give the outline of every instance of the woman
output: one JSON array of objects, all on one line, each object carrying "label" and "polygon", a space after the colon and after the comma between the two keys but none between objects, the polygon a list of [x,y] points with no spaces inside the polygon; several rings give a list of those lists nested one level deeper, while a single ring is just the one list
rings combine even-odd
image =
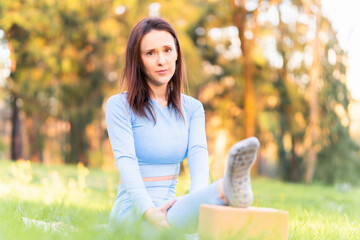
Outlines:
[{"label": "woman", "polygon": [[[196,232],[200,204],[230,205],[237,207],[248,207],[252,201],[252,192],[250,182],[250,169],[255,160],[259,145],[257,138],[249,138],[234,145],[229,152],[229,160],[224,178],[208,185],[208,155],[205,131],[205,118],[203,106],[199,101],[191,97],[181,94],[185,69],[179,42],[174,30],[168,22],[160,18],[145,18],[138,23],[132,31],[127,44],[124,70],[122,79],[127,84],[127,91],[110,97],[106,107],[106,119],[109,136],[116,163],[121,179],[115,203],[110,215],[111,222],[116,223],[130,219],[140,220],[143,216],[150,223],[158,228],[166,228],[170,227],[188,228]],[[188,195],[175,199],[175,194],[179,165],[187,157],[191,178],[191,187]]]}]

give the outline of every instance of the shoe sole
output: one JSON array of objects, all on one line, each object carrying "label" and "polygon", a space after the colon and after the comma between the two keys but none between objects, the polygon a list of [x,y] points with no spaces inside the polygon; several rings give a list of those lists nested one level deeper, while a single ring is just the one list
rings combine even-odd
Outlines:
[{"label": "shoe sole", "polygon": [[230,199],[227,199],[231,206],[240,207],[249,207],[253,200],[253,196],[251,187],[250,172],[252,165],[255,163],[258,150],[260,146],[259,140],[255,137],[251,137],[246,139],[239,142],[232,146],[229,152],[227,172],[229,180],[231,195]]}]

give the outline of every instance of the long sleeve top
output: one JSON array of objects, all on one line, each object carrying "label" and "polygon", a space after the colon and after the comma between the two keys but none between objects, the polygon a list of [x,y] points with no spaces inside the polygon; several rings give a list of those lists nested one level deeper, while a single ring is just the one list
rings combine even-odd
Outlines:
[{"label": "long sleeve top", "polygon": [[[209,173],[208,160],[208,155],[205,130],[205,116],[203,106],[198,100],[186,95],[181,94],[181,105],[183,114],[185,121],[178,116],[171,107],[162,107],[155,101],[150,99],[156,118],[156,124],[150,117],[150,120],[145,117],[139,117],[131,110],[127,103],[127,96],[126,92],[109,97],[106,106],[106,119],[108,134],[118,170],[121,178],[122,186],[128,194],[135,208],[137,214],[141,215],[148,209],[155,206],[146,190],[142,177],[151,177],[172,175],[179,173],[166,171],[166,166],[177,165],[187,157],[191,179],[190,193],[207,186]],[[148,165],[157,165],[156,170],[146,171]]]}]

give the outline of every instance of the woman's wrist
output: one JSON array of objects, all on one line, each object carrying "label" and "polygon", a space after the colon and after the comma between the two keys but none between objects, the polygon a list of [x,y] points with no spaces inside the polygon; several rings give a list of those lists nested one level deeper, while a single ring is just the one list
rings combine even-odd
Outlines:
[{"label": "woman's wrist", "polygon": [[143,216],[146,216],[152,212],[155,208],[156,207],[152,207],[148,208],[144,213]]}]

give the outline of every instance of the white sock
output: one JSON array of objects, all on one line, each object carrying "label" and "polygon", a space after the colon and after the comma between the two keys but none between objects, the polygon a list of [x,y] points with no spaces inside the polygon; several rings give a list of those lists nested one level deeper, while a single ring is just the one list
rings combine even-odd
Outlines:
[{"label": "white sock", "polygon": [[230,206],[239,207],[246,207],[250,206],[253,200],[253,195],[251,185],[250,174],[250,170],[256,159],[257,154],[260,144],[259,140],[255,137],[251,137],[237,143],[233,145],[229,152],[228,162],[226,171],[223,179],[224,183],[224,193],[226,201],[228,202]]}]

